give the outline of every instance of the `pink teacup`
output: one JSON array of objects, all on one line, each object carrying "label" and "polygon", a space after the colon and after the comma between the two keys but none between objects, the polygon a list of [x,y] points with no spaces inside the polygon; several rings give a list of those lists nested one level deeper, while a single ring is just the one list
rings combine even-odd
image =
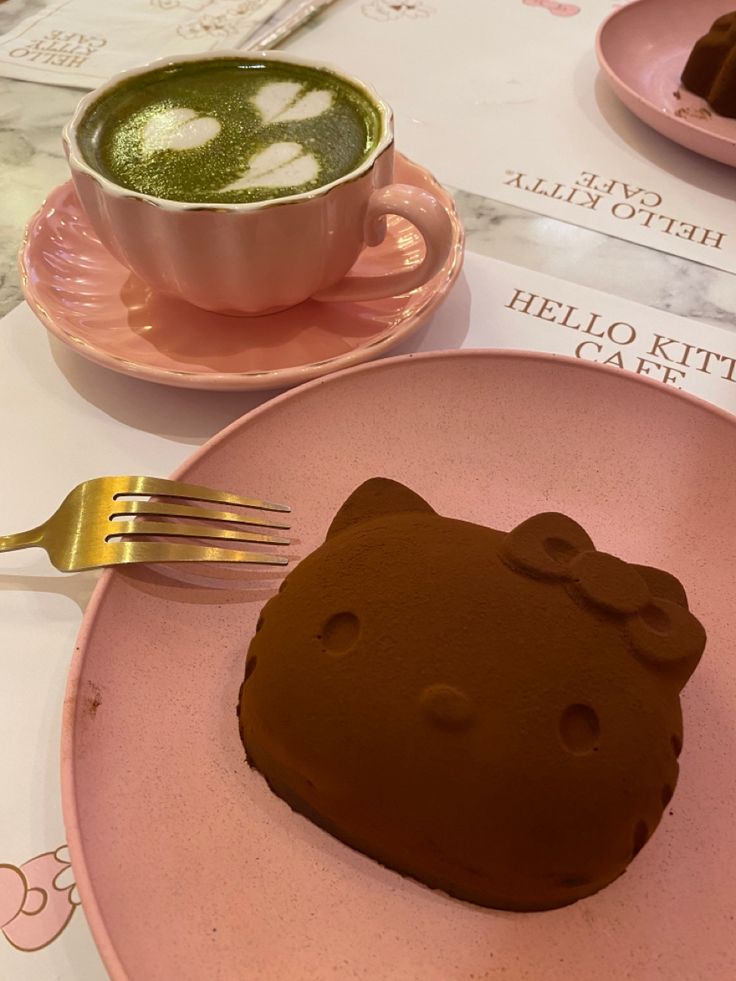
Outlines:
[{"label": "pink teacup", "polygon": [[[180,297],[196,306],[217,312],[256,315],[294,306],[310,297],[318,300],[339,301],[368,300],[405,293],[425,283],[442,268],[452,244],[452,226],[446,210],[432,194],[411,186],[392,183],[394,170],[394,140],[392,111],[368,85],[328,66],[280,54],[220,52],[209,55],[177,56],[121,73],[82,99],[62,136],[76,191],[98,237],[113,255],[157,292]],[[330,73],[358,88],[376,108],[381,128],[371,152],[353,171],[311,191],[249,203],[187,203],[156,197],[120,186],[94,168],[82,153],[78,138],[80,123],[97,100],[122,81],[170,65],[223,57],[304,65]],[[345,277],[364,247],[381,244],[385,230],[385,215],[396,214],[415,224],[425,241],[427,255],[418,266],[381,277]]]}]

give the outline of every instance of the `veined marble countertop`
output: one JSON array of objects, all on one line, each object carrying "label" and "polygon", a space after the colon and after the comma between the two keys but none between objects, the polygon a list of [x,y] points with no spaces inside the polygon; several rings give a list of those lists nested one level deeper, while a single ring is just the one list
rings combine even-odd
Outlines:
[{"label": "veined marble countertop", "polygon": [[[467,230],[467,247],[473,251],[576,282],[693,319],[736,330],[736,278],[731,274],[587,230],[453,188],[459,212]],[[52,188],[67,179],[68,173],[61,145],[60,130],[84,92],[78,89],[61,88],[0,78],[0,316],[22,300],[18,279],[16,257],[25,224]],[[20,19],[44,5],[42,0],[0,0],[0,33],[4,33]]]}]

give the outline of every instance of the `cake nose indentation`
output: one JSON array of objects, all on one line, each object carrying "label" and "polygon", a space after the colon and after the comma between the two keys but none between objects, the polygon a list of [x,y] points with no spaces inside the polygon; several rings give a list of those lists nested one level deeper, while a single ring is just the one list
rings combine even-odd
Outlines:
[{"label": "cake nose indentation", "polygon": [[583,704],[572,704],[564,711],[559,721],[559,733],[564,746],[572,755],[584,755],[598,750],[598,746],[600,734],[600,724],[597,714],[590,706]]},{"label": "cake nose indentation", "polygon": [[460,689],[447,684],[437,683],[426,687],[422,691],[419,698],[421,709],[428,722],[435,728],[452,731],[463,731],[472,727],[476,719],[475,711],[469,697]]}]

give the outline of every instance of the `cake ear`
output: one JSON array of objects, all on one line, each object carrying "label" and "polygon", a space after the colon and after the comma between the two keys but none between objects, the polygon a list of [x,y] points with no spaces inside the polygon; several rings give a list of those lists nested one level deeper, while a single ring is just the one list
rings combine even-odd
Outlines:
[{"label": "cake ear", "polygon": [[653,597],[670,601],[688,609],[688,602],[685,589],[677,578],[668,572],[652,567],[641,565],[632,565],[646,582]]},{"label": "cake ear", "polygon": [[417,494],[402,484],[390,479],[377,477],[370,479],[359,486],[346,500],[336,514],[327,532],[328,538],[350,527],[370,520],[379,516],[407,512],[416,512],[435,513],[428,503]]}]

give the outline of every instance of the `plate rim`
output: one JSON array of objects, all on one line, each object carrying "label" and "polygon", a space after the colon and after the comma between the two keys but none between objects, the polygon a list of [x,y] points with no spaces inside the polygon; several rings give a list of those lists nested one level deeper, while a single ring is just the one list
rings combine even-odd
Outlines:
[{"label": "plate rim", "polygon": [[649,115],[653,114],[656,118],[667,122],[675,132],[679,130],[690,133],[693,139],[704,140],[713,146],[713,153],[695,149],[688,143],[684,142],[656,127],[641,114],[628,105],[629,110],[635,113],[640,120],[666,138],[701,156],[714,160],[727,166],[736,166],[736,120],[734,120],[734,135],[731,139],[712,132],[687,119],[676,118],[650,101],[621,78],[611,65],[605,50],[607,42],[603,37],[611,23],[619,17],[632,16],[631,11],[646,4],[661,2],[663,0],[636,0],[612,11],[606,16],[597,29],[595,41],[595,51],[599,65],[619,97],[623,102],[622,92],[633,102]]},{"label": "plate rim", "polygon": [[[172,474],[172,479],[182,479],[188,470],[213,448],[229,438],[231,433],[279,407],[283,403],[302,396],[321,386],[338,383],[357,373],[384,371],[416,362],[451,360],[484,361],[538,361],[581,371],[596,376],[602,373],[618,378],[624,384],[641,385],[662,397],[681,401],[730,425],[736,438],[736,415],[684,391],[667,386],[657,380],[611,366],[551,353],[522,350],[484,349],[470,349],[442,350],[407,354],[360,364],[316,379],[281,393],[242,415],[195,449]],[[62,813],[76,882],[93,939],[112,981],[133,981],[124,968],[107,930],[103,914],[97,902],[90,874],[85,861],[81,830],[76,807],[74,758],[75,724],[83,670],[89,641],[98,613],[113,579],[118,574],[113,566],[102,572],[85,610],[70,661],[65,689],[62,718],[60,763]]]},{"label": "plate rim", "polygon": [[438,275],[442,280],[410,318],[378,340],[323,360],[295,366],[258,371],[236,372],[220,371],[216,372],[188,371],[171,368],[156,367],[116,356],[63,329],[45,307],[30,285],[32,268],[29,258],[30,241],[35,227],[49,209],[51,198],[74,187],[70,178],[52,189],[26,224],[17,256],[20,283],[24,299],[45,329],[65,346],[90,361],[115,372],[157,384],[197,390],[228,391],[263,391],[298,385],[343,369],[368,362],[410,337],[423,326],[444,300],[456,283],[463,268],[466,236],[453,195],[428,168],[396,150],[397,163],[407,165],[427,177],[434,186],[442,192],[453,230],[453,243],[444,266]]}]

